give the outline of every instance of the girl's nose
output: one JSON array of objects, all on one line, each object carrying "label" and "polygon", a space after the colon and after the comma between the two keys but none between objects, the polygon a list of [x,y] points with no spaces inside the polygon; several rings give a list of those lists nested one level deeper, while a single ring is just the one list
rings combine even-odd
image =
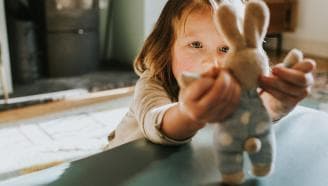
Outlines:
[{"label": "girl's nose", "polygon": [[214,57],[213,64],[215,67],[220,67],[220,64],[219,59],[217,56],[215,59]]},{"label": "girl's nose", "polygon": [[208,55],[208,57],[203,61],[203,65],[204,65],[209,68],[212,67],[221,67],[222,65],[221,60],[222,60],[220,56],[216,53],[212,55]]}]

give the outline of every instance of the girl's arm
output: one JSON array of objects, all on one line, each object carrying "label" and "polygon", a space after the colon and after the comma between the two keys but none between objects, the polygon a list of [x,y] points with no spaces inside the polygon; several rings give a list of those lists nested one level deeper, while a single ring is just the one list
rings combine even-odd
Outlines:
[{"label": "girl's arm", "polygon": [[187,87],[180,91],[179,103],[167,111],[164,116],[161,128],[164,134],[174,139],[180,140],[188,138],[192,136],[207,123],[216,122],[221,121],[231,114],[239,104],[240,94],[240,87],[236,80],[231,76],[229,72],[225,70],[221,70],[219,74],[217,74],[215,78],[206,76],[196,80]]},{"label": "girl's arm", "polygon": [[174,135],[171,135],[171,132],[165,133],[162,129],[165,123],[169,123],[173,126],[180,126],[179,118],[173,121],[165,122],[168,120],[175,118],[178,114],[175,116],[171,115],[171,110],[175,109],[178,103],[172,103],[168,95],[163,87],[160,82],[156,80],[151,78],[147,70],[140,78],[136,84],[134,93],[133,102],[131,106],[133,114],[139,127],[145,138],[156,144],[163,144],[172,145],[183,144],[188,142],[191,140],[187,137],[191,137],[193,135],[185,135],[186,137],[179,138]]},{"label": "girl's arm", "polygon": [[205,126],[205,123],[201,123],[191,120],[189,116],[179,110],[179,105],[170,108],[165,114],[163,119],[163,123],[161,127],[162,132],[171,138],[178,140],[184,140],[189,138],[195,135],[197,131]]}]

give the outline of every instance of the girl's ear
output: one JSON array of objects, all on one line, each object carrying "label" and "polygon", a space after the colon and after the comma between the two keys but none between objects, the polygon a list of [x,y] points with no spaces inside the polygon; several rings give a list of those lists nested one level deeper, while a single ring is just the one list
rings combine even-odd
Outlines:
[{"label": "girl's ear", "polygon": [[269,17],[270,15],[269,10],[265,2],[258,0],[259,1],[255,0],[247,3],[246,6],[244,25],[244,37],[246,41],[246,45],[249,47],[253,48],[260,47],[262,44],[268,28],[269,22]]},{"label": "girl's ear", "polygon": [[231,5],[223,3],[218,7],[217,12],[217,28],[223,36],[225,39],[228,45],[231,49],[236,49],[236,50],[240,49],[245,48],[245,41],[239,30],[238,25],[238,20],[236,12]]}]

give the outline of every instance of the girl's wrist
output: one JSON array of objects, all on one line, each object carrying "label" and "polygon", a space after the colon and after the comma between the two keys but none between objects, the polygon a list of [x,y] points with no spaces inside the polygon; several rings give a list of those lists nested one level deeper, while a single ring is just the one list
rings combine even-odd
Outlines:
[{"label": "girl's wrist", "polygon": [[180,110],[180,106],[179,104],[175,106],[170,108],[165,114],[163,119],[163,123],[160,130],[164,133],[163,134],[172,139],[177,140],[185,140],[189,138],[190,138],[196,134],[198,130],[205,126],[204,125],[204,124],[192,121],[190,117],[189,117],[187,113]]},{"label": "girl's wrist", "polygon": [[182,103],[179,103],[178,108],[179,109],[177,109],[179,113],[178,114],[182,117],[183,117],[186,123],[188,123],[188,126],[190,129],[191,130],[197,131],[204,127],[206,125],[205,123],[194,120],[182,107],[180,104]]}]

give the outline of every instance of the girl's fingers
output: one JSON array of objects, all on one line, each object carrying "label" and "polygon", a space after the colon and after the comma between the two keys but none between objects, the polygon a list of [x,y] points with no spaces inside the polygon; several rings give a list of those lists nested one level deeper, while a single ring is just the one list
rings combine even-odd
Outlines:
[{"label": "girl's fingers", "polygon": [[228,72],[224,71],[225,72],[220,72],[219,76],[215,79],[207,77],[203,77],[195,81],[191,84],[187,88],[182,90],[181,95],[181,100],[188,109],[194,119],[199,120],[206,122],[211,121],[218,121],[215,120],[225,107],[229,107],[230,100],[232,88],[231,89],[232,78]]},{"label": "girl's fingers", "polygon": [[221,121],[233,113],[239,104],[240,100],[240,95],[241,91],[239,86],[238,84],[234,84],[231,91],[231,97],[230,95],[228,102],[227,100],[227,104],[224,108],[224,109],[220,115],[219,120],[220,121]]},{"label": "girl's fingers", "polygon": [[314,69],[315,71],[316,65],[316,64],[314,60],[310,59],[304,59],[302,62],[298,63],[292,67],[292,69],[303,72],[304,73],[309,73],[313,71]]},{"label": "girl's fingers", "polygon": [[190,84],[187,88],[182,90],[183,98],[183,99],[192,101],[196,101],[202,98],[203,94],[204,95],[212,88],[215,81],[214,79],[205,77],[194,81],[194,82]]},{"label": "girl's fingers", "polygon": [[228,94],[223,98],[222,96],[222,100],[219,100],[215,106],[215,107],[210,110],[209,115],[209,122],[217,122],[219,121],[226,116],[227,108],[231,108],[231,99],[232,101],[234,94],[233,96],[233,92],[234,90],[230,87],[233,87],[233,85],[228,88],[229,94]]},{"label": "girl's fingers", "polygon": [[[272,70],[273,75],[274,75],[287,82],[291,84],[296,85],[302,87],[306,87],[312,85],[314,81],[311,73],[306,73],[306,74],[300,71],[293,69],[284,68],[278,67],[274,67]],[[295,68],[301,68],[300,66],[296,66],[295,64]]]},{"label": "girl's fingers", "polygon": [[228,91],[229,84],[231,83],[231,77],[228,72],[224,71],[221,71],[219,76],[215,81],[212,88],[209,90],[207,94],[200,99],[199,104],[204,107],[209,106],[207,107],[211,108],[215,107],[219,102],[217,101],[221,100],[221,98],[226,96],[229,92]]},{"label": "girl's fingers", "polygon": [[288,103],[297,103],[298,101],[299,100],[294,97],[289,96],[283,93],[278,90],[276,90],[273,88],[264,88],[265,91],[278,100],[286,105],[288,105]]},{"label": "girl's fingers", "polygon": [[211,122],[210,123],[214,122],[218,122],[220,117],[222,117],[222,113],[224,112],[224,108],[228,106],[228,103],[218,103],[220,104],[216,104],[215,107],[214,107],[210,110],[208,110],[206,117],[207,118],[207,122]]},{"label": "girl's fingers", "polygon": [[215,107],[210,111],[209,118],[209,122],[216,122],[221,121],[228,116],[236,109],[237,105],[239,105],[240,97],[240,88],[239,84],[235,83],[231,83],[229,87],[228,85],[227,92],[229,93],[224,96],[226,97],[221,97],[221,100],[218,100],[218,101]]},{"label": "girl's fingers", "polygon": [[262,76],[260,79],[260,86],[264,89],[273,89],[287,95],[295,97],[304,97],[308,95],[308,89],[307,89],[303,87],[296,86],[287,82],[285,82],[281,80],[277,77],[268,77]]}]

